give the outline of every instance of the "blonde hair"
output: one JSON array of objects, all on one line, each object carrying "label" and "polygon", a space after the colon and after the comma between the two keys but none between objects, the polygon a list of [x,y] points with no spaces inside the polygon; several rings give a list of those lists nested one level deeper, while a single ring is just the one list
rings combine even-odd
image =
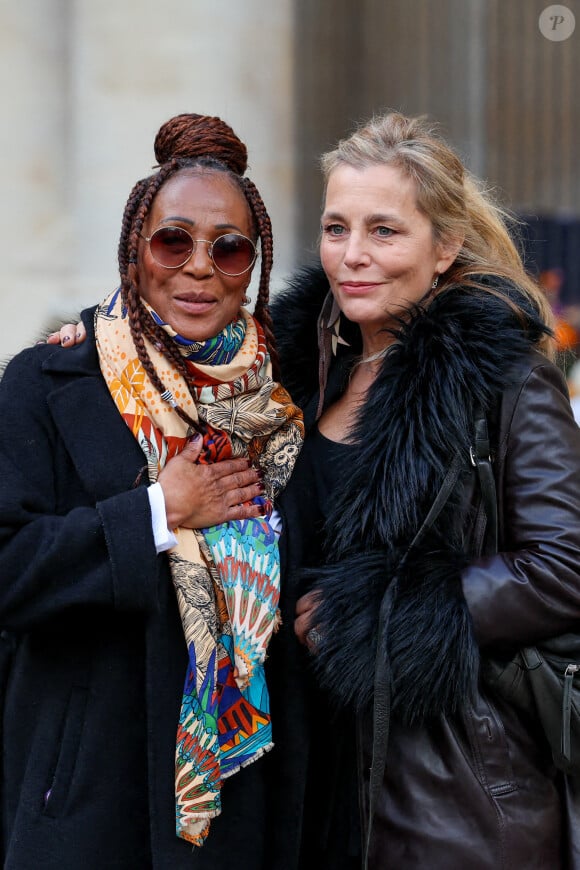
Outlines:
[{"label": "blonde hair", "polygon": [[[520,310],[511,298],[481,280],[482,276],[494,276],[514,282],[528,298],[548,327],[553,327],[553,314],[543,290],[526,270],[509,228],[516,232],[517,220],[496,202],[481,180],[469,173],[458,156],[439,134],[437,127],[424,117],[410,118],[394,111],[372,119],[321,157],[321,164],[326,184],[334,168],[344,164],[357,168],[383,164],[397,167],[416,182],[417,205],[431,221],[435,241],[443,243],[463,240],[455,260],[441,279],[438,292],[453,283],[476,287],[489,294],[503,298],[510,307],[521,314]],[[551,358],[556,354],[553,338],[545,335],[538,348]]]}]

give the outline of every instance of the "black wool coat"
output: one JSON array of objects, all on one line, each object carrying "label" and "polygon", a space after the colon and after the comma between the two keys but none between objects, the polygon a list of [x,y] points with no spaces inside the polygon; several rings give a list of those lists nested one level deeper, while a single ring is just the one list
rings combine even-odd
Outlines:
[{"label": "black wool coat", "polygon": [[215,823],[204,849],[196,850],[175,836],[174,766],[176,730],[187,663],[187,652],[166,557],[155,552],[149,503],[143,481],[136,483],[146,458],[115,407],[98,369],[91,310],[82,314],[89,338],[74,350],[44,345],[23,351],[7,366],[0,387],[0,610],[3,699],[0,732],[3,738],[0,786],[2,866],[7,870],[180,870],[198,868],[255,870],[262,865],[264,785],[251,766],[228,780],[222,791],[224,814]]},{"label": "black wool coat", "polygon": [[[574,795],[578,787],[557,774],[538,727],[488,693],[479,675],[480,660],[571,629],[580,618],[580,431],[573,418],[562,373],[535,349],[544,327],[515,287],[499,287],[528,311],[519,318],[505,302],[475,289],[450,287],[399,327],[398,340],[385,359],[353,428],[354,459],[336,468],[340,479],[326,515],[325,559],[312,570],[296,529],[304,527],[302,516],[312,500],[311,485],[297,469],[279,504],[286,523],[281,545],[286,556],[285,619],[305,586],[319,589],[322,599],[316,618],[323,637],[313,664],[321,690],[329,693],[331,709],[354,710],[358,722],[359,778],[364,825],[368,825],[368,774],[377,744],[372,708],[375,661],[388,664],[392,681],[392,703],[386,764],[372,825],[368,867],[398,870],[499,870],[580,867],[580,808]],[[304,270],[274,301],[273,310],[285,384],[303,409],[311,432],[320,395],[316,321],[329,287],[321,270]],[[484,539],[480,494],[469,458],[477,406],[484,409],[491,428],[500,528],[499,554],[480,556]],[[417,551],[405,556],[457,451],[463,456],[462,469],[449,501]],[[351,346],[340,345],[331,367],[324,399],[327,406],[345,388],[351,357],[361,351],[357,329],[343,319],[341,333]],[[385,633],[379,636],[379,611],[390,588],[392,609]]]}]

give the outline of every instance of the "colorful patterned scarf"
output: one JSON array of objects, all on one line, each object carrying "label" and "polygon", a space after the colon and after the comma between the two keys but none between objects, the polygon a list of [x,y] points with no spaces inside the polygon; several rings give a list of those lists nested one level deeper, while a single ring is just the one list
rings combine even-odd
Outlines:
[{"label": "colorful patterned scarf", "polygon": [[195,363],[202,363],[213,366],[225,364],[231,361],[241,346],[246,330],[246,319],[240,315],[233,322],[229,324],[216,336],[201,342],[196,342],[185,338],[178,334],[165,322],[145,302],[145,306],[155,321],[159,325],[163,327],[178,345],[181,353],[189,360]]},{"label": "colorful patterned scarf", "polygon": [[[269,522],[273,500],[286,484],[304,439],[302,413],[293,405],[287,392],[272,380],[270,362],[262,328],[244,308],[238,320],[222,334],[223,341],[210,340],[213,359],[218,345],[230,347],[221,366],[187,362],[195,384],[193,397],[180,373],[150,343],[147,350],[162,381],[172,387],[160,398],[137,356],[119,289],[98,306],[95,321],[97,345],[102,372],[117,408],[147,456],[150,481],[155,481],[162,466],[184,447],[191,432],[170,405],[177,401],[191,418],[204,420],[207,429],[199,462],[213,462],[224,458],[246,456],[262,469],[267,497],[264,501],[264,518],[230,522],[204,530],[176,529],[177,545],[169,551],[170,567],[179,605],[189,657],[176,743],[176,835],[198,846],[202,845],[209,831],[210,820],[221,812],[220,790],[223,779],[258,758],[272,746],[269,701],[263,666],[268,642],[278,623],[279,557],[276,536]],[[201,350],[182,338],[186,355]],[[175,338],[175,332],[165,325],[166,331]]]}]

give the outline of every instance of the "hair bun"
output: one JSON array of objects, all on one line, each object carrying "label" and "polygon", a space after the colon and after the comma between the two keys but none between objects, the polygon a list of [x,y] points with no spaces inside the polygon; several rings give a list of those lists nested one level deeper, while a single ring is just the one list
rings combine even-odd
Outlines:
[{"label": "hair bun", "polygon": [[183,113],[172,118],[161,126],[155,138],[154,149],[156,160],[161,165],[174,158],[191,159],[207,157],[219,160],[238,175],[243,175],[247,167],[247,149],[243,142],[237,137],[232,128],[219,118],[192,113]]}]

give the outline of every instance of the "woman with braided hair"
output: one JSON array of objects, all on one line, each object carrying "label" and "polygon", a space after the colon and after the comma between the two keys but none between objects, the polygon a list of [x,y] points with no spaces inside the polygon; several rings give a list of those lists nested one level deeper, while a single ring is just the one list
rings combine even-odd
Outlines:
[{"label": "woman with braided hair", "polygon": [[[279,556],[274,501],[285,485],[304,438],[301,414],[277,380],[277,357],[268,309],[272,240],[270,220],[256,187],[245,175],[247,150],[228,125],[216,118],[184,113],[163,124],[155,140],[156,172],[135,184],[124,211],[118,254],[121,285],[97,306],[81,313],[87,340],[68,353],[47,343],[21,352],[8,365],[1,383],[0,624],[14,637],[15,649],[4,709],[1,789],[3,866],[6,870],[108,868],[258,868],[263,862],[263,775],[261,770],[272,746],[270,704],[264,669],[267,647],[279,620]],[[254,316],[244,306],[259,242],[261,273]]]}]

